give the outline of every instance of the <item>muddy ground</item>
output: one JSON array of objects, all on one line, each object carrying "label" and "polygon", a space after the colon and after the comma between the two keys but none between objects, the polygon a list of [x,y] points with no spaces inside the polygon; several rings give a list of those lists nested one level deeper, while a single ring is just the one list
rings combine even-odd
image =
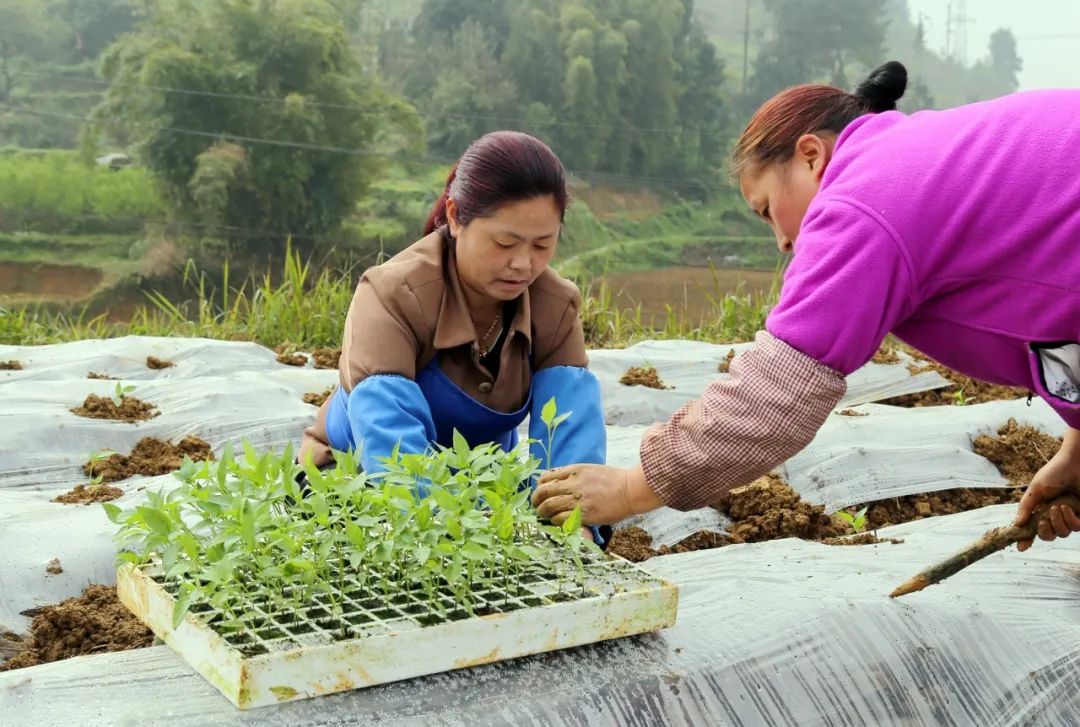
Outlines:
[{"label": "muddy ground", "polygon": [[823,507],[808,504],[788,485],[774,475],[769,475],[732,492],[715,506],[734,520],[727,536],[709,532],[699,532],[672,547],[652,548],[650,535],[637,527],[615,532],[608,550],[637,563],[657,555],[720,547],[735,543],[758,542],[789,537],[818,541],[831,545],[861,545],[881,542],[872,531],[888,526],[939,515],[953,514],[992,505],[1018,502],[1023,492],[1023,487],[1060,446],[1060,440],[1011,419],[999,428],[995,436],[979,435],[973,442],[974,451],[992,461],[1014,487],[953,489],[870,502],[848,508],[851,513],[867,507],[865,532],[853,537],[842,537],[851,533],[849,526],[838,517],[825,515]]},{"label": "muddy ground", "polygon": [[0,361],[0,370],[23,370],[23,365],[20,361],[14,360],[9,360],[7,361]]},{"label": "muddy ground", "polygon": [[118,599],[115,586],[89,585],[80,596],[66,600],[58,604],[43,607],[34,614],[30,633],[25,639],[10,633],[0,636],[0,640],[7,642],[4,650],[9,654],[15,645],[19,649],[9,660],[0,665],[0,671],[22,668],[87,654],[119,651],[150,646],[154,636]]},{"label": "muddy ground", "polygon": [[88,418],[115,420],[129,422],[144,421],[156,417],[160,413],[154,405],[131,396],[123,396],[119,407],[112,398],[89,394],[81,406],[70,409],[76,415]]},{"label": "muddy ground", "polygon": [[66,493],[53,498],[52,502],[64,504],[76,504],[89,505],[94,503],[107,502],[117,499],[124,494],[121,489],[111,485],[110,484],[81,484]]},{"label": "muddy ground", "polygon": [[666,389],[673,388],[664,384],[655,367],[630,367],[623,375],[620,379],[620,384],[628,386],[641,386],[656,389]]},{"label": "muddy ground", "polygon": [[147,367],[152,370],[162,370],[174,367],[175,363],[169,360],[162,359],[152,356],[148,356],[146,362]]},{"label": "muddy ground", "polygon": [[302,397],[304,402],[320,408],[333,392],[333,388],[328,388],[321,392],[307,392]]},{"label": "muddy ground", "polygon": [[922,407],[980,403],[997,400],[1011,400],[1028,396],[1029,392],[1025,389],[999,385],[972,378],[948,368],[937,362],[930,359],[917,350],[898,341],[885,343],[874,356],[873,361],[879,363],[895,363],[900,360],[896,352],[901,350],[916,359],[916,363],[909,365],[908,369],[913,376],[928,371],[935,371],[954,384],[942,389],[898,396],[883,400],[878,403],[904,407]]},{"label": "muddy ground", "polygon": [[334,369],[338,368],[340,356],[342,352],[340,348],[335,349],[325,348],[317,348],[311,353],[315,369]]},{"label": "muddy ground", "polygon": [[179,469],[185,456],[196,461],[204,461],[213,458],[210,444],[198,437],[190,435],[175,444],[152,437],[146,437],[138,441],[129,455],[115,453],[104,459],[96,461],[91,460],[83,465],[83,473],[90,477],[100,477],[102,482],[108,483],[123,480],[135,475],[155,476],[169,473]]}]

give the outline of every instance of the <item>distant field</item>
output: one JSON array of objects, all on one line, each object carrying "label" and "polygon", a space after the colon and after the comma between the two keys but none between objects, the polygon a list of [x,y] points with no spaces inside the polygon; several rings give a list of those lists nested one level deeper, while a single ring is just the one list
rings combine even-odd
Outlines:
[{"label": "distant field", "polygon": [[632,308],[641,305],[644,322],[660,325],[667,316],[667,305],[684,315],[689,322],[700,323],[707,314],[712,315],[716,307],[710,302],[726,294],[768,295],[776,273],[770,270],[736,269],[714,269],[695,267],[674,267],[664,269],[636,272],[607,276],[601,279],[607,283],[611,291],[614,304],[619,308]]}]

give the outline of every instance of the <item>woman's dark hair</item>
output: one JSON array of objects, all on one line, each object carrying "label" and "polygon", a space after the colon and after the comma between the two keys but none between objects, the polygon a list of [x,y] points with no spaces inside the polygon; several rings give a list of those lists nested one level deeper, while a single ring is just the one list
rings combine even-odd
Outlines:
[{"label": "woman's dark hair", "polygon": [[854,119],[867,113],[878,113],[895,109],[897,101],[904,95],[907,83],[907,70],[900,62],[891,61],[874,70],[852,93],[832,86],[817,84],[806,84],[785,89],[761,106],[752,118],[738,141],[732,162],[732,172],[736,177],[749,166],[762,166],[786,162],[794,153],[796,141],[805,134],[829,131],[838,134]]},{"label": "woman's dark hair", "polygon": [[446,214],[447,199],[454,199],[459,223],[466,225],[475,218],[489,216],[504,204],[546,196],[553,197],[563,219],[569,201],[564,167],[552,150],[541,141],[527,134],[513,131],[497,131],[485,135],[471,144],[451,171],[444,191],[435,204],[424,228],[425,236],[447,223]]}]

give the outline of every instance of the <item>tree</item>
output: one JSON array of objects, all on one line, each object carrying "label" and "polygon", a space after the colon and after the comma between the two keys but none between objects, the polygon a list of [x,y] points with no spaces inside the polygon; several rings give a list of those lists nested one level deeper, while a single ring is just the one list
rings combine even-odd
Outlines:
[{"label": "tree", "polygon": [[51,46],[53,26],[49,24],[39,0],[3,0],[0,4],[0,103],[8,102],[15,84],[13,62],[20,57],[33,59],[45,56]]},{"label": "tree", "polygon": [[1004,80],[1009,92],[1015,92],[1019,87],[1019,81],[1017,75],[1022,69],[1022,60],[1018,55],[1016,39],[1010,29],[997,29],[990,37],[989,46],[991,68]]},{"label": "tree", "polygon": [[66,40],[67,54],[71,60],[78,62],[97,58],[117,37],[134,29],[138,15],[134,0],[52,0],[49,5],[50,14],[62,20],[66,26]]},{"label": "tree", "polygon": [[762,101],[788,85],[822,79],[841,87],[848,87],[848,67],[853,64],[868,70],[878,65],[882,60],[885,28],[884,0],[765,0],[774,20],[774,40],[762,49],[755,68],[756,102]]},{"label": "tree", "polygon": [[309,246],[352,210],[379,162],[375,144],[399,128],[416,132],[414,112],[358,73],[340,15],[334,6],[323,0],[207,0],[199,4],[184,2],[154,5],[140,31],[122,38],[104,54],[102,73],[112,84],[102,104],[95,111],[93,132],[131,143],[159,181],[176,216],[198,220],[206,237],[216,237],[251,252],[270,239],[281,241],[290,233],[298,246]]}]

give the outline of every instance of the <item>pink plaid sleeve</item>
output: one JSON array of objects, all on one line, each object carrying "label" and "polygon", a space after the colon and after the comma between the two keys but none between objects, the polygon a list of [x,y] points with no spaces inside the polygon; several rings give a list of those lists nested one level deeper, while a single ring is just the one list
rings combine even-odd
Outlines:
[{"label": "pink plaid sleeve", "polygon": [[647,483],[668,506],[684,510],[711,505],[730,489],[756,480],[807,446],[846,391],[846,379],[837,371],[796,350],[764,330],[756,335],[756,346],[732,360],[729,378],[712,383],[700,398],[683,406],[668,422],[651,428],[643,438],[639,453]]}]

